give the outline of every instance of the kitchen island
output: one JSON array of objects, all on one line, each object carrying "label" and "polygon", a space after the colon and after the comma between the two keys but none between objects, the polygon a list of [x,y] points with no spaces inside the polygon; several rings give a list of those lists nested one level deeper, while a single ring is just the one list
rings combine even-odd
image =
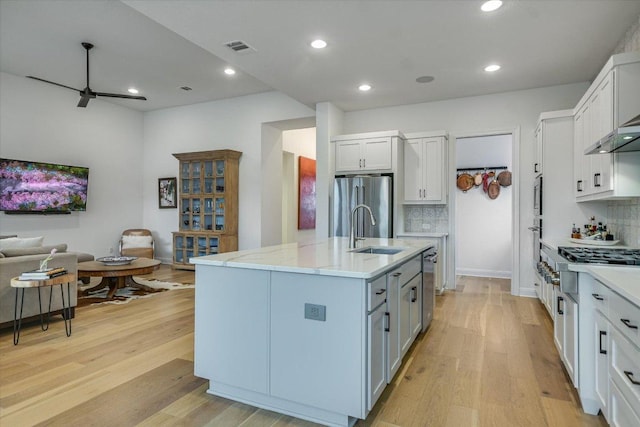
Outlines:
[{"label": "kitchen island", "polygon": [[367,239],[359,246],[378,248],[384,253],[359,253],[348,250],[348,238],[334,238],[326,240],[282,245],[190,259],[196,266],[194,375],[210,380],[208,393],[331,426],[350,426],[365,418],[399,367],[403,356],[421,329],[421,255],[433,245],[419,240]]}]

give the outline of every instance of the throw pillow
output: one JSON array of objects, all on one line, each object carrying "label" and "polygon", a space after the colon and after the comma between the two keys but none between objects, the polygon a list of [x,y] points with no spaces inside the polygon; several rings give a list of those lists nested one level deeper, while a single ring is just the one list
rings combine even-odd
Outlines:
[{"label": "throw pillow", "polygon": [[139,248],[148,248],[152,247],[153,240],[152,236],[133,236],[135,235],[130,236],[124,235],[126,236],[122,236],[122,249]]},{"label": "throw pillow", "polygon": [[42,246],[44,237],[21,238],[15,237],[11,237],[13,238],[0,239],[0,251],[3,251],[5,249],[30,248]]},{"label": "throw pillow", "polygon": [[13,257],[29,255],[45,254],[49,254],[52,249],[56,249],[57,253],[61,253],[66,252],[67,244],[57,244],[59,245],[42,246],[38,247],[26,248],[21,248],[3,249],[1,253],[3,253],[5,257]]}]

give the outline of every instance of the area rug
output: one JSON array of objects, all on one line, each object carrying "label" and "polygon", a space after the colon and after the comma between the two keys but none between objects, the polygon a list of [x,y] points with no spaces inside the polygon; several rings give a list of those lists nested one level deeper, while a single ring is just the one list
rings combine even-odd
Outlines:
[{"label": "area rug", "polygon": [[[111,299],[107,299],[108,287],[96,291],[84,296],[78,296],[77,307],[98,304],[125,304],[133,300],[141,298],[148,298],[158,293],[172,290],[176,290],[194,288],[195,284],[186,284],[153,280],[148,280],[134,276],[134,280],[138,283],[142,284],[154,289],[153,292],[131,287],[122,288],[117,290],[116,295]],[[98,283],[84,284],[78,281],[78,289],[82,290],[90,288]]]}]

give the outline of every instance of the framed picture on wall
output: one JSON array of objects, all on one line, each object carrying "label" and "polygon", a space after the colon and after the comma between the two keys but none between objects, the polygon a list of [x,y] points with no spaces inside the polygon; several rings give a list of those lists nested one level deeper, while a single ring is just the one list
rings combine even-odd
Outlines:
[{"label": "framed picture on wall", "polygon": [[170,177],[166,178],[158,178],[159,204],[159,209],[168,208],[177,208],[177,196],[176,192],[177,186],[177,181],[176,177]]}]

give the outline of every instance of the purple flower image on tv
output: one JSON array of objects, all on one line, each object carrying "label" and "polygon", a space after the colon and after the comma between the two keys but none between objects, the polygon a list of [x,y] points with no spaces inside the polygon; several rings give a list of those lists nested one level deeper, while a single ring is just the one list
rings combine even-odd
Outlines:
[{"label": "purple flower image on tv", "polygon": [[0,211],[20,211],[24,212],[35,211],[86,211],[89,168],[83,167],[5,159],[0,159]]}]

